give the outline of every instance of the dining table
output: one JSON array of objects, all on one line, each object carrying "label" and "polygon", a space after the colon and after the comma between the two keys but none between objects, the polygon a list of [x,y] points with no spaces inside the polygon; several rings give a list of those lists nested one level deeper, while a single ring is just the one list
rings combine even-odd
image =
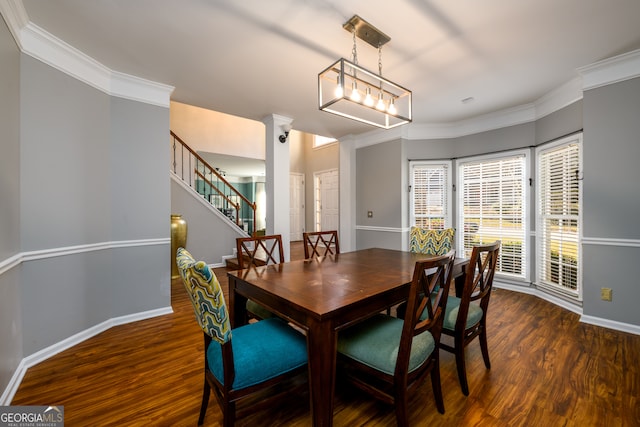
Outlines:
[{"label": "dining table", "polygon": [[[246,299],[251,299],[301,329],[307,336],[309,363],[309,386],[313,426],[331,426],[333,421],[333,402],[336,379],[336,358],[337,338],[340,331],[394,306],[406,300],[416,261],[427,258],[431,255],[381,248],[370,248],[332,255],[263,266],[252,266],[246,269],[228,272],[229,286],[229,306],[232,328],[245,324],[248,320],[246,309]],[[465,270],[469,262],[468,258],[455,258],[453,273],[458,287],[464,281]]]}]

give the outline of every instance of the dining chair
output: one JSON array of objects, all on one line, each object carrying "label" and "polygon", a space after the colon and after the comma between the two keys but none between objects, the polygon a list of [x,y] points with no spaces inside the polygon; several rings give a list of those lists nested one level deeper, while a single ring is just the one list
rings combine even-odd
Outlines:
[{"label": "dining chair", "polygon": [[[455,229],[451,228],[443,229],[428,229],[416,226],[412,226],[410,230],[410,252],[428,255],[440,255],[445,254],[451,250],[455,233]],[[396,306],[397,317],[403,318],[406,307],[406,301]],[[389,308],[386,314],[390,314]]]},{"label": "dining chair", "polygon": [[412,226],[410,230],[410,252],[432,255],[443,255],[450,251],[452,248],[455,232],[455,228],[439,229],[428,229],[415,226]]},{"label": "dining chair", "polygon": [[464,286],[460,297],[450,296],[447,303],[444,319],[443,334],[453,337],[453,345],[441,341],[440,348],[444,350],[455,354],[456,364],[459,380],[463,394],[468,396],[469,390],[466,374],[465,359],[465,347],[478,336],[484,363],[487,369],[491,368],[488,350],[486,324],[487,312],[501,243],[499,240],[492,243],[473,247],[466,273]]},{"label": "dining chair", "polygon": [[[307,369],[308,356],[305,337],[285,322],[277,318],[268,319],[231,329],[229,315],[222,290],[215,274],[204,261],[195,261],[189,252],[183,248],[178,248],[176,260],[181,278],[191,300],[197,321],[204,334],[204,388],[198,425],[203,425],[212,388],[222,410],[224,427],[233,426],[237,416],[236,403],[246,397],[287,381],[297,381],[304,386],[305,381],[299,381],[299,377],[304,377]],[[281,394],[272,394],[269,399],[277,399]]]},{"label": "dining chair", "polygon": [[326,256],[327,254],[331,254],[335,255],[340,253],[339,244],[338,233],[335,229],[330,231],[304,232],[303,234],[304,250],[305,260],[317,256]]},{"label": "dining chair", "polygon": [[[279,264],[284,262],[284,253],[282,239],[280,234],[271,235],[247,237],[236,239],[238,265],[242,269],[249,267],[251,265],[259,266],[273,264]],[[263,306],[249,299],[246,304],[247,315],[258,320],[274,317],[274,314]]]},{"label": "dining chair", "polygon": [[441,414],[445,412],[440,379],[438,346],[439,344],[455,255],[453,250],[447,254],[416,261],[408,295],[406,314],[404,320],[379,313],[373,317],[340,332],[338,339],[338,359],[347,379],[359,388],[371,394],[376,398],[395,406],[396,418],[398,426],[408,426],[408,401],[417,388],[426,378],[430,374],[437,409]]}]

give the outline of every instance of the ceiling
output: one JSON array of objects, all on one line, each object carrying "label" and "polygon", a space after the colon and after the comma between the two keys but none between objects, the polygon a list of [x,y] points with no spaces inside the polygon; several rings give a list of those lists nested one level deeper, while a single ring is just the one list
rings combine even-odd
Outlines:
[{"label": "ceiling", "polygon": [[[30,21],[113,70],[176,87],[171,100],[255,120],[274,114],[292,118],[295,130],[333,137],[362,133],[376,128],[317,110],[317,74],[340,57],[351,58],[352,36],[341,26],[356,13],[392,38],[382,49],[383,75],[413,91],[414,124],[442,124],[455,123],[492,112],[528,104],[579,76],[578,68],[615,55],[640,48],[640,0],[455,0],[178,0],[58,0],[54,1],[22,0]],[[358,42],[358,63],[374,72],[378,65],[377,50],[362,41]],[[472,96],[473,102],[461,101]]]}]

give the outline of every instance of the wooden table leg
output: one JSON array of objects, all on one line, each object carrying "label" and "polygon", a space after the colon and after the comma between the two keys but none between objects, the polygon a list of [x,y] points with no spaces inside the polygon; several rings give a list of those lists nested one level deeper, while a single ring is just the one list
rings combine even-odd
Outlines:
[{"label": "wooden table leg", "polygon": [[332,426],[333,418],[333,404],[335,384],[337,334],[328,322],[314,322],[310,327],[307,335],[309,359],[309,380],[311,407],[313,423],[313,427],[327,427]]},{"label": "wooden table leg", "polygon": [[236,282],[236,277],[231,275],[228,276],[229,296],[229,302],[228,306],[229,312],[229,317],[232,329],[247,323],[246,304],[247,298],[243,297],[235,292]]},{"label": "wooden table leg", "polygon": [[466,278],[466,264],[462,269],[462,274],[455,277],[454,281],[455,283],[455,296],[459,298],[462,296],[463,291]]}]

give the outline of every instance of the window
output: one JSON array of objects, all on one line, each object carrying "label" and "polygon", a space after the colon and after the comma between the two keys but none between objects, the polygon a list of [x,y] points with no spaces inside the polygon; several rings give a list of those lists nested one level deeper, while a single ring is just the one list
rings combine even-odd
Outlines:
[{"label": "window", "polygon": [[459,183],[458,188],[458,210],[459,214],[457,236],[457,248],[461,256],[470,257],[472,246],[501,240],[500,255],[496,272],[519,279],[527,279],[527,241],[526,237],[527,223],[527,198],[528,188],[526,180],[527,151],[517,151],[498,157],[486,157],[462,160],[458,164]]},{"label": "window", "polygon": [[338,141],[334,138],[326,137],[318,135],[314,135],[313,138],[313,143],[312,147],[314,148],[318,148],[329,144],[335,143]]},{"label": "window", "polygon": [[432,229],[442,229],[450,227],[451,221],[450,215],[451,209],[451,200],[449,193],[451,178],[451,162],[417,162],[410,162],[410,225]]},{"label": "window", "polygon": [[582,134],[578,134],[563,139],[542,148],[537,153],[538,162],[537,183],[537,250],[537,280],[539,285],[577,297],[580,297],[579,274],[580,247],[579,242],[581,219],[581,183],[580,179]]}]

